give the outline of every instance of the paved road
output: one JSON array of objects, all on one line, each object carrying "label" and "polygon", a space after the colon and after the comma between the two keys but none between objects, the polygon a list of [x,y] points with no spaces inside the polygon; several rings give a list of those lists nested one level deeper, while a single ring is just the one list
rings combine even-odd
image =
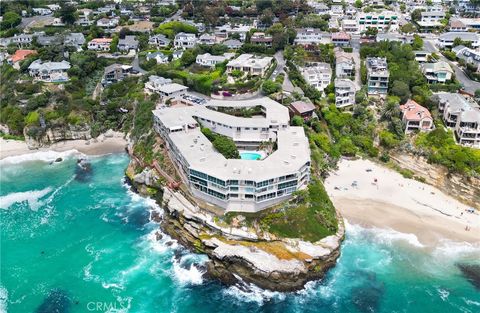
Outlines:
[{"label": "paved road", "polygon": [[290,80],[289,81],[288,75],[284,70],[285,65],[286,67],[286,62],[283,56],[283,50],[282,50],[275,52],[274,56],[277,62],[277,66],[274,72],[270,77],[273,81],[280,73],[284,73],[284,80],[282,85],[282,89],[287,92],[293,92],[295,87],[294,86]]},{"label": "paved road", "polygon": [[462,69],[458,66],[457,62],[453,62],[449,60],[441,54],[439,50],[436,46],[434,40],[430,39],[424,39],[424,49],[429,52],[437,54],[441,60],[446,62],[450,64],[455,73],[456,78],[463,86],[465,91],[469,93],[474,94],[476,89],[480,89],[480,82],[477,82],[470,79],[468,77]]},{"label": "paved road", "polygon": [[361,77],[361,70],[360,72],[361,67],[360,48],[360,36],[358,35],[353,35],[352,38],[351,42],[352,46],[352,52],[354,56],[355,64],[355,80],[354,80],[357,87],[357,90],[360,90],[362,86]]}]

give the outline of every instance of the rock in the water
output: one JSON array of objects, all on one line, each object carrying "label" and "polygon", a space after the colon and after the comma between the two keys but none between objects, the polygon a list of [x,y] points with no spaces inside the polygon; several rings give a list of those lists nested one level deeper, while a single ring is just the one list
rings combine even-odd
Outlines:
[{"label": "rock in the water", "polygon": [[37,308],[36,313],[65,313],[69,311],[71,303],[69,298],[66,292],[60,289],[53,289],[45,299],[41,305]]},{"label": "rock in the water", "polygon": [[59,157],[55,159],[55,162],[61,162],[64,160],[60,157]]},{"label": "rock in the water", "polygon": [[457,266],[461,271],[463,275],[475,288],[480,290],[480,265],[478,264],[457,264]]},{"label": "rock in the water", "polygon": [[163,237],[162,233],[159,231],[158,230],[155,234],[156,240],[158,241],[162,239]]},{"label": "rock in the water", "polygon": [[89,163],[84,159],[80,159],[78,160],[77,161],[77,165],[75,171],[75,179],[78,181],[82,182],[86,182],[90,180],[93,173],[92,172],[92,167],[90,163]]}]

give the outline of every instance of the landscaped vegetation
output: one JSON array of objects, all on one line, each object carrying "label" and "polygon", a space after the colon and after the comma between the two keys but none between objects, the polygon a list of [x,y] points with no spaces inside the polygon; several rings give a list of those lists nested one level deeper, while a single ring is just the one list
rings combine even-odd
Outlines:
[{"label": "landscaped vegetation", "polygon": [[220,153],[227,159],[240,159],[240,155],[234,141],[229,137],[218,134],[213,132],[208,128],[202,128],[201,130],[204,135],[212,142],[214,148]]}]

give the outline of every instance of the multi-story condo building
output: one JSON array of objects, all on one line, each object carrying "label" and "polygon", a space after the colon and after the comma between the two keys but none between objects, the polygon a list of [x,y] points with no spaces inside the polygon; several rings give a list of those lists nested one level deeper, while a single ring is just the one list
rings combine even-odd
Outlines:
[{"label": "multi-story condo building", "polygon": [[355,68],[355,64],[354,57],[353,53],[348,53],[344,51],[340,48],[336,48],[334,49],[335,59],[335,72],[337,77],[340,78],[344,78],[349,77],[354,75]]},{"label": "multi-story condo building", "polygon": [[[185,107],[172,107],[154,111],[154,128],[165,140],[172,160],[178,169],[179,174],[193,196],[204,202],[222,208],[227,211],[256,212],[286,200],[296,191],[306,187],[310,177],[310,155],[309,144],[302,127],[290,127],[288,108],[268,98],[241,101],[227,101],[211,100],[206,105]],[[238,146],[259,147],[261,143],[267,141],[276,142],[277,150],[261,160],[237,159],[227,159],[217,151],[200,130],[200,126],[210,128],[213,132],[232,138]],[[225,113],[230,110],[260,107],[263,113],[261,117],[243,118]]]},{"label": "multi-story condo building", "polygon": [[389,74],[387,62],[386,58],[372,57],[367,57],[366,62],[367,71],[368,91],[368,95],[384,95],[388,93]]},{"label": "multi-story condo building", "polygon": [[61,82],[68,81],[68,76],[67,71],[71,68],[70,63],[66,61],[56,62],[43,62],[39,59],[32,62],[28,68],[30,77],[31,75],[35,80],[47,82]]},{"label": "multi-story condo building", "polygon": [[366,13],[362,12],[358,13],[357,18],[358,28],[361,33],[369,28],[376,28],[383,31],[387,30],[391,26],[389,25],[397,24],[397,14],[394,12],[388,11],[384,11],[380,13],[372,12]]},{"label": "multi-story condo building", "polygon": [[430,11],[427,11],[421,12],[421,20],[416,23],[423,29],[430,29],[443,26],[441,22],[441,20],[445,19],[446,15],[446,13],[442,10],[434,10]]},{"label": "multi-story condo building", "polygon": [[197,42],[197,39],[195,34],[180,32],[175,36],[174,43],[174,47],[177,49],[186,49],[193,48]]},{"label": "multi-story condo building", "polygon": [[452,79],[453,71],[451,67],[448,63],[443,61],[440,61],[435,63],[426,63],[422,64],[421,68],[422,72],[428,80],[428,83],[445,83]]},{"label": "multi-story condo building", "polygon": [[316,63],[316,65],[303,68],[301,72],[304,78],[308,84],[316,88],[317,90],[322,91],[330,84],[332,77],[332,70],[329,63]]},{"label": "multi-story condo building", "polygon": [[480,38],[478,34],[469,32],[448,32],[440,35],[438,39],[437,45],[442,48],[449,48],[453,47],[453,44],[456,38],[460,38],[463,42],[467,42],[471,44],[473,48],[476,48],[480,46]]},{"label": "multi-story condo building", "polygon": [[342,32],[338,32],[334,33],[331,34],[331,42],[336,46],[344,47],[350,45],[351,36],[347,33],[343,31]]},{"label": "multi-story condo building", "polygon": [[438,93],[434,95],[438,100],[439,110],[442,115],[442,119],[447,127],[451,128],[454,132],[457,142],[462,145],[475,147],[476,148],[480,148],[480,109],[478,104],[474,100],[469,101],[462,95],[455,93]]},{"label": "multi-story condo building", "polygon": [[405,133],[409,133],[415,131],[431,131],[434,127],[433,119],[428,109],[420,105],[416,101],[409,99],[405,104],[400,106],[400,109],[402,113],[402,120],[405,126]]},{"label": "multi-story condo building", "polygon": [[314,45],[321,44],[330,43],[330,35],[321,31],[320,29],[308,28],[303,28],[301,29],[297,29],[297,34],[294,42],[295,44],[304,45]]},{"label": "multi-story condo building", "polygon": [[341,23],[342,30],[348,33],[353,33],[355,34],[359,32],[359,26],[357,22],[357,20],[351,19],[343,19]]},{"label": "multi-story condo building", "polygon": [[341,108],[351,106],[355,104],[355,96],[356,90],[355,83],[348,79],[340,79],[338,78],[334,80],[335,92],[335,101],[336,107]]},{"label": "multi-story condo building", "polygon": [[102,51],[109,51],[112,40],[111,38],[96,38],[94,39],[93,39],[89,42],[87,47],[89,50]]},{"label": "multi-story condo building", "polygon": [[267,57],[257,56],[250,54],[243,54],[236,58],[237,59],[232,60],[227,63],[227,72],[230,73],[234,70],[239,70],[247,73],[253,76],[264,76],[271,65],[273,61],[273,57]]}]

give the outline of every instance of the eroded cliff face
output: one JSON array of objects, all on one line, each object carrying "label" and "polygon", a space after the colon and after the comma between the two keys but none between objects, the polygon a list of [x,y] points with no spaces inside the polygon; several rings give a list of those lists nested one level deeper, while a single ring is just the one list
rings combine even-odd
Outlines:
[{"label": "eroded cliff face", "polygon": [[425,178],[425,182],[440,189],[443,192],[451,196],[468,205],[480,210],[480,179],[475,177],[467,177],[457,174],[449,174],[446,168],[439,165],[429,164],[425,158],[419,156],[415,156],[407,154],[402,154],[400,155],[393,155],[391,158],[401,167],[413,171],[416,176]]},{"label": "eroded cliff face", "polygon": [[77,125],[68,125],[66,126],[47,128],[43,130],[37,129],[35,136],[31,136],[31,129],[27,127],[24,130],[25,141],[27,145],[30,149],[35,149],[55,143],[60,141],[69,140],[91,140],[91,128],[87,125],[75,126]]},{"label": "eroded cliff face", "polygon": [[219,225],[214,215],[198,208],[187,200],[181,193],[164,189],[162,206],[165,212],[159,221],[164,231],[184,245],[198,252],[207,254],[210,260],[207,265],[208,274],[227,284],[234,284],[241,279],[248,283],[253,283],[262,288],[277,291],[292,291],[302,289],[308,281],[321,279],[329,268],[333,267],[340,254],[340,248],[344,235],[344,226],[341,218],[338,232],[315,243],[306,242],[299,239],[283,238],[277,238],[267,233],[258,233],[246,227],[234,227],[230,225]]}]

